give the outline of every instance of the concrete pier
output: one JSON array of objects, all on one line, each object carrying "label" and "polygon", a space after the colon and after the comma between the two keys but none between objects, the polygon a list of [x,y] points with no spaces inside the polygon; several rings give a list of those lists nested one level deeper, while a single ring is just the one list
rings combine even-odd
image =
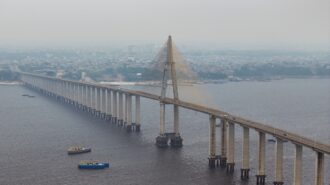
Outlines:
[{"label": "concrete pier", "polygon": [[92,109],[92,87],[90,86],[87,87],[88,91],[87,95],[88,99],[88,112],[91,113]]},{"label": "concrete pier", "polygon": [[96,115],[99,119],[101,116],[101,88],[96,88],[96,100],[97,104],[96,109],[97,113]]},{"label": "concrete pier", "polygon": [[103,88],[101,90],[101,118],[105,120],[106,120],[106,112],[107,114],[106,109],[106,90],[107,89]]},{"label": "concrete pier", "polygon": [[119,92],[119,98],[118,96],[119,100],[118,98],[119,103],[119,107],[118,110],[119,108],[118,112],[119,110],[118,125],[122,126],[124,123],[123,107],[124,108],[123,102],[124,104],[123,97],[123,93]]},{"label": "concrete pier", "polygon": [[276,142],[275,157],[275,178],[274,185],[283,185],[283,140],[279,138],[276,138]]},{"label": "concrete pier", "polygon": [[72,83],[71,82],[72,88],[72,100],[71,98],[72,102],[72,103],[74,106],[75,108],[76,98],[77,94],[76,93],[76,84]]},{"label": "concrete pier", "polygon": [[208,156],[209,163],[209,167],[211,168],[215,168],[216,155],[215,151],[216,153],[216,117],[212,115],[210,115],[209,118],[210,125],[209,126],[209,158]]},{"label": "concrete pier", "polygon": [[128,98],[129,100],[128,96],[129,96],[126,92],[124,95],[124,103],[125,101],[124,106],[124,113],[123,118],[124,126],[126,126],[127,122],[128,112],[127,107],[128,109]]},{"label": "concrete pier", "polygon": [[135,106],[135,128],[136,126],[135,130],[136,132],[140,132],[141,126],[141,113],[140,106],[141,108],[140,101],[140,96],[135,96],[136,103],[135,104],[136,108]]},{"label": "concrete pier", "polygon": [[297,144],[295,146],[295,151],[294,168],[294,180],[293,185],[301,185],[302,183],[302,146]]},{"label": "concrete pier", "polygon": [[234,123],[229,121],[228,124],[228,131],[227,148],[227,162],[226,169],[228,173],[232,173],[234,172],[235,160],[234,161],[235,153],[235,127]]},{"label": "concrete pier", "polygon": [[156,137],[156,145],[161,148],[167,147],[168,146],[167,143],[167,138],[165,134],[165,105],[164,103],[160,103],[160,131],[159,136]]},{"label": "concrete pier", "polygon": [[117,91],[113,91],[112,93],[113,97],[113,108],[112,106],[113,112],[113,117],[112,121],[113,119],[113,124],[118,124],[118,111],[117,100],[117,96],[118,92]]},{"label": "concrete pier", "polygon": [[261,132],[259,132],[259,136],[258,151],[258,168],[256,178],[256,184],[259,185],[265,185],[265,177],[266,179],[265,170],[265,142],[266,140],[265,133]]},{"label": "concrete pier", "polygon": [[126,97],[127,104],[126,113],[127,117],[126,130],[127,132],[131,132],[132,130],[132,96],[129,94],[127,94]]},{"label": "concrete pier", "polygon": [[250,179],[249,178],[249,170],[250,172],[249,163],[250,158],[249,155],[249,128],[247,127],[242,127],[243,129],[242,153],[242,162],[241,175],[241,179],[244,180]]},{"label": "concrete pier", "polygon": [[78,109],[78,94],[79,96],[78,91],[79,93],[78,85],[74,83],[73,84],[73,98],[74,96],[73,100],[73,104],[76,109]]},{"label": "concrete pier", "polygon": [[112,117],[112,111],[111,107],[112,103],[111,99],[112,95],[111,94],[111,90],[107,89],[106,94],[107,94],[106,97],[106,108],[107,120],[111,121]]},{"label": "concrete pier", "polygon": [[95,94],[94,87],[90,87],[90,93],[89,91],[90,95],[90,101],[91,105],[90,108],[90,112],[93,116],[95,109],[95,104],[94,106],[95,102]]},{"label": "concrete pier", "polygon": [[96,116],[97,112],[97,92],[96,87],[93,87],[92,93],[92,97],[93,105],[92,103],[93,106],[92,111],[92,115],[95,116]]},{"label": "concrete pier", "polygon": [[85,110],[87,113],[88,109],[88,86],[86,85],[84,86],[82,87],[84,87],[83,90],[84,90],[83,99],[84,103],[83,101],[84,108],[84,112]]},{"label": "concrete pier", "polygon": [[221,135],[220,140],[221,138],[220,144],[221,142],[220,157],[220,167],[222,168],[226,168],[227,162],[227,156],[226,158],[227,150],[227,120],[222,118],[221,121],[221,128],[220,126],[221,131]]},{"label": "concrete pier", "polygon": [[174,135],[171,139],[171,142],[170,143],[172,147],[182,147],[182,142],[183,140],[180,135],[179,128],[179,107],[176,105],[172,106],[174,107]]},{"label": "concrete pier", "polygon": [[315,185],[324,185],[324,154],[320,152],[317,152],[316,150],[316,154],[315,171]]},{"label": "concrete pier", "polygon": [[93,98],[92,96],[93,102],[93,104],[92,115],[95,116],[97,115],[97,91],[96,87],[93,87],[92,94]]},{"label": "concrete pier", "polygon": [[83,104],[82,99],[82,94],[83,90],[82,89],[82,85],[78,84],[77,83],[78,97],[77,95],[78,101],[78,108],[81,109],[82,109],[82,102]]},{"label": "concrete pier", "polygon": [[82,111],[85,111],[86,109],[86,103],[87,105],[86,101],[86,97],[85,99],[86,95],[86,88],[85,90],[86,86],[85,85],[81,85],[81,107]]}]

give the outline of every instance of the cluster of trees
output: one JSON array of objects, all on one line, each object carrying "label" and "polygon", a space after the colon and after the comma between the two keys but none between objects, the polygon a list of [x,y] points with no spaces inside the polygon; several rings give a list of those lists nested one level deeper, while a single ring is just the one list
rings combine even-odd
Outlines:
[{"label": "cluster of trees", "polygon": [[[290,66],[269,64],[255,65],[247,64],[233,70],[232,74],[227,74],[221,71],[217,72],[197,72],[198,79],[203,80],[215,80],[226,79],[230,75],[242,78],[264,77],[287,76],[297,77],[298,76],[330,76],[330,67],[325,66],[327,65],[314,67],[313,68],[306,66]],[[113,79],[115,79],[119,76],[123,77],[125,81],[137,81],[158,80],[162,80],[162,72],[153,69],[140,67],[121,67],[117,68],[107,68],[101,71],[93,72],[88,74],[94,79],[100,79],[104,75],[106,75]],[[136,75],[140,73],[142,75]],[[195,80],[194,78],[190,80]]]},{"label": "cluster of trees", "polygon": [[[122,76],[125,80],[126,81],[142,81],[153,80],[157,80],[161,79],[162,75],[162,74],[155,70],[147,68],[139,67],[120,67],[118,68],[107,68],[101,71],[96,71],[89,73],[89,76],[93,78],[94,79],[98,79],[102,77],[104,75],[110,76],[111,78],[115,79],[119,76]],[[140,74],[142,75],[137,75]]]},{"label": "cluster of trees", "polygon": [[312,67],[304,66],[288,66],[280,65],[268,64],[265,64],[261,65],[253,66],[249,65],[245,65],[238,69],[234,71],[234,76],[243,77],[259,77],[266,76],[268,77],[275,76],[323,76],[327,75],[330,76],[330,68],[326,66],[319,66],[311,68]]}]

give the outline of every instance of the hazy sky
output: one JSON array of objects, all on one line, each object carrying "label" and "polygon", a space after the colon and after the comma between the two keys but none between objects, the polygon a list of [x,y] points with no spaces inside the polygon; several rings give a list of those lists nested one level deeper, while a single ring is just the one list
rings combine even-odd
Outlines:
[{"label": "hazy sky", "polygon": [[225,48],[254,48],[258,47],[273,48],[312,48],[329,49],[330,43],[330,0],[160,0],[34,0],[0,0],[0,46],[8,45],[15,46],[58,46],[75,45],[80,46],[97,45],[158,43],[165,41],[168,35],[172,34],[177,44],[207,45]]}]

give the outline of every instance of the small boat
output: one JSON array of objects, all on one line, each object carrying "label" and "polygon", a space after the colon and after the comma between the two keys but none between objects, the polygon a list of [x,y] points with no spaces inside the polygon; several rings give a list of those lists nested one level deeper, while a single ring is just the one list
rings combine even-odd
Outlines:
[{"label": "small boat", "polygon": [[78,146],[73,146],[68,149],[68,153],[69,155],[73,154],[77,154],[91,152],[91,148],[87,148]]},{"label": "small boat", "polygon": [[271,143],[275,143],[277,141],[274,139],[268,139],[267,141]]},{"label": "small boat", "polygon": [[24,94],[21,95],[25,97],[34,98],[35,96],[34,95]]},{"label": "small boat", "polygon": [[97,161],[85,160],[87,161],[82,161],[78,164],[78,168],[81,169],[100,169],[109,168],[109,163],[101,163]]}]

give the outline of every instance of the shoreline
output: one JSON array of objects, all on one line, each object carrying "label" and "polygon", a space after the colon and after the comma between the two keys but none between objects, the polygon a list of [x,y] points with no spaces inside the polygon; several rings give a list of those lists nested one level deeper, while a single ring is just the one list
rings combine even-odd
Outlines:
[{"label": "shoreline", "polygon": [[[221,84],[235,82],[268,82],[280,80],[293,79],[330,79],[330,76],[308,76],[310,77],[302,76],[292,76],[290,77],[284,76],[280,77],[266,78],[258,78],[252,77],[254,78],[236,79],[229,79],[209,80],[202,80],[194,82],[184,82],[180,85],[180,83],[177,85],[183,86],[192,86],[198,84]],[[119,81],[121,82],[115,81],[101,81],[96,83],[98,83],[98,84],[114,86],[151,86],[160,87],[161,83],[158,81],[141,81],[137,82],[127,81]]]},{"label": "shoreline", "polygon": [[0,81],[0,85],[9,86],[18,85],[22,85],[23,83],[19,81]]}]

